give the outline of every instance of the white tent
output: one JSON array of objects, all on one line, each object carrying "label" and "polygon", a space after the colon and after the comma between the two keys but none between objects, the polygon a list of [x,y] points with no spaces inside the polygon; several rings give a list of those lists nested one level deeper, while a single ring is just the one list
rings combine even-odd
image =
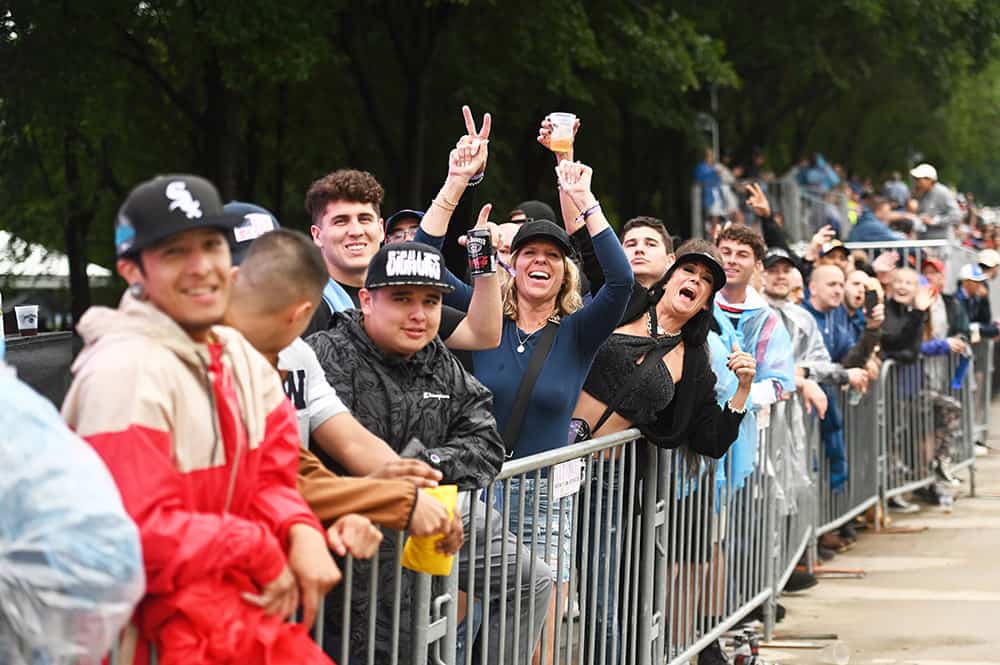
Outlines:
[{"label": "white tent", "polygon": [[[64,254],[35,243],[30,243],[14,236],[0,229],[0,284],[4,284],[7,288],[20,289],[69,289],[69,260]],[[104,286],[110,283],[112,272],[104,267],[92,263],[87,265],[87,274],[91,286]]]}]

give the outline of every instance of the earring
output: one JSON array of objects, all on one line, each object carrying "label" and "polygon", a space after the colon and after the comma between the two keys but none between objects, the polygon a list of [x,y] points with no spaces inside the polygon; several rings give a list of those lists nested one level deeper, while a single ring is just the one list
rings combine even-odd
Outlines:
[{"label": "earring", "polygon": [[128,290],[129,294],[134,298],[138,300],[145,300],[146,293],[145,292],[144,286],[141,282],[137,282],[129,285]]}]

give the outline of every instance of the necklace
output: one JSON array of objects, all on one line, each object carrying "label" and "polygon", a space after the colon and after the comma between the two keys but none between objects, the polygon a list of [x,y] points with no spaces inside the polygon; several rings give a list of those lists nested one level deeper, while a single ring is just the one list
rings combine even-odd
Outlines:
[{"label": "necklace", "polygon": [[515,322],[515,334],[519,343],[515,350],[519,353],[523,353],[526,349],[525,344],[536,332],[544,327],[544,325],[537,328],[531,332],[532,333],[527,334],[525,338],[521,339],[520,334],[520,330],[517,324]]}]

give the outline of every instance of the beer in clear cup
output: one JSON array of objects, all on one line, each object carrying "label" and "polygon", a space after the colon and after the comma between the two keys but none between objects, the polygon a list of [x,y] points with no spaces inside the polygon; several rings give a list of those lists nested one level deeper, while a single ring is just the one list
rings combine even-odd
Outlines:
[{"label": "beer in clear cup", "polygon": [[549,120],[552,126],[550,141],[550,149],[554,152],[560,153],[569,151],[573,149],[574,134],[573,130],[576,122],[576,116],[571,113],[558,112],[549,114]]}]

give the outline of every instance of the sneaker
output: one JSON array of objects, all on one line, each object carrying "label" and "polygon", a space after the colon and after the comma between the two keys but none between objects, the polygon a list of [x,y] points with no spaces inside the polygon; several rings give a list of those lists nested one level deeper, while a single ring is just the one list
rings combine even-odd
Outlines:
[{"label": "sneaker", "polygon": [[975,454],[978,458],[980,456],[985,456],[989,454],[990,447],[978,442],[975,445]]},{"label": "sneaker", "polygon": [[928,486],[919,488],[913,492],[913,496],[919,500],[932,506],[937,506],[941,505],[941,496],[935,484]]},{"label": "sneaker", "polygon": [[907,514],[919,512],[920,508],[916,505],[905,500],[901,497],[897,496],[889,499],[887,503],[890,511],[900,513]]},{"label": "sneaker", "polygon": [[806,590],[816,586],[818,582],[817,578],[812,574],[806,571],[794,570],[785,585],[783,591],[792,593]]},{"label": "sneaker", "polygon": [[697,665],[731,665],[731,661],[723,648],[720,640],[715,640],[708,645],[698,654],[697,661]]},{"label": "sneaker", "polygon": [[960,485],[960,480],[951,473],[949,461],[947,458],[934,458],[931,462],[931,468],[936,478],[942,482],[955,486]]}]

